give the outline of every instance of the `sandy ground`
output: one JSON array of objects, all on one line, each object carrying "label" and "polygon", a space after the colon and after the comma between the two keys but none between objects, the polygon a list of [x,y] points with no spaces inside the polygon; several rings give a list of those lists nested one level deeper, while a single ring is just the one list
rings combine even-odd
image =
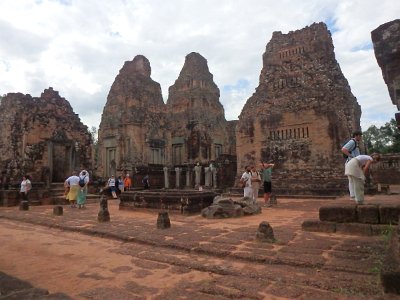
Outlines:
[{"label": "sandy ground", "polygon": [[[276,207],[264,209],[260,215],[235,219],[207,220],[199,216],[184,216],[170,212],[172,229],[160,230],[155,229],[157,211],[119,211],[117,202],[110,201],[109,206],[111,217],[111,223],[99,224],[96,219],[99,204],[91,204],[85,211],[64,207],[64,217],[52,216],[52,206],[31,207],[28,212],[18,211],[18,208],[0,208],[0,271],[29,282],[36,287],[46,289],[51,293],[63,293],[74,299],[306,299],[394,299],[400,297],[383,294],[376,271],[384,250],[381,237],[362,237],[346,235],[303,232],[300,227],[303,220],[318,218],[318,207],[324,204],[343,203],[349,200],[343,198],[335,200],[295,199],[279,199]],[[267,220],[273,227],[277,242],[273,244],[255,242],[254,237],[258,224]],[[369,196],[366,201],[400,202],[397,196]]]}]

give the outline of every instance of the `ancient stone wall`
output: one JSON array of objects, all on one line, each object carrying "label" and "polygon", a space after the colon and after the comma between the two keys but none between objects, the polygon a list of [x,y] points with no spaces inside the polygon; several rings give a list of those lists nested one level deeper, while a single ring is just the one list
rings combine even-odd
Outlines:
[{"label": "ancient stone wall", "polygon": [[2,98],[0,106],[0,125],[2,129],[0,133],[0,167],[3,176],[7,177],[11,180],[20,180],[22,175],[29,174],[33,181],[64,181],[66,177],[70,175],[72,171],[82,168],[90,168],[91,146],[91,137],[86,126],[82,124],[77,114],[74,113],[68,101],[60,96],[58,92],[50,88],[43,91],[40,97],[34,97],[20,93],[10,93]]},{"label": "ancient stone wall", "polygon": [[384,24],[374,30],[371,34],[376,58],[379,65],[382,70],[382,74],[390,95],[393,104],[396,105],[398,110],[400,110],[400,18]]},{"label": "ancient stone wall", "polygon": [[342,143],[351,136],[352,131],[360,129],[360,120],[361,110],[335,58],[333,45],[330,33],[322,22],[284,35],[275,31],[263,55],[263,66],[260,76],[260,81],[255,93],[247,101],[240,115],[236,131],[236,138],[238,162],[238,174],[242,173],[246,164],[257,164],[261,161],[271,161],[275,162],[274,178],[277,186],[294,181],[304,187],[312,183],[333,182],[343,178],[344,164],[340,149]]}]

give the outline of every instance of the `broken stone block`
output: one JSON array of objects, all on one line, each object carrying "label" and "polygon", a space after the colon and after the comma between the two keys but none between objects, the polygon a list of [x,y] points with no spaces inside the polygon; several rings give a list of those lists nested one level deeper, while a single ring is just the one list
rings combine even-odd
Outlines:
[{"label": "broken stone block", "polygon": [[19,210],[29,210],[29,202],[27,201],[20,201],[19,208]]},{"label": "broken stone block", "polygon": [[171,227],[171,225],[169,217],[168,212],[159,212],[157,220],[157,228],[160,229],[166,229]]},{"label": "broken stone block", "polygon": [[53,207],[53,214],[57,216],[59,216],[63,215],[63,207],[61,206],[57,206]]},{"label": "broken stone block", "polygon": [[262,242],[275,242],[275,238],[274,235],[273,230],[269,223],[265,221],[264,221],[260,223],[259,226],[258,230],[256,234],[256,240]]}]

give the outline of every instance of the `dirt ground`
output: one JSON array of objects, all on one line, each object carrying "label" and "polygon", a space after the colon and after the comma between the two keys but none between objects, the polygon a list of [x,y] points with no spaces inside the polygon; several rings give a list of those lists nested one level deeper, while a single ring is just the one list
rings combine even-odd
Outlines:
[{"label": "dirt ground", "polygon": [[[301,223],[306,219],[318,219],[318,209],[322,204],[349,203],[347,198],[331,200],[303,199],[278,199],[278,206],[264,209],[260,215],[232,219],[206,220],[200,216],[183,216],[175,212],[170,212],[171,228],[162,230],[155,228],[158,212],[154,210],[119,211],[117,201],[109,201],[111,223],[101,223],[97,222],[98,203],[89,204],[87,209],[81,210],[64,207],[64,216],[53,216],[52,206],[30,207],[30,211],[20,211],[15,207],[0,207],[0,271],[29,283],[35,287],[45,289],[52,293],[61,293],[73,299],[314,299],[400,299],[400,296],[384,294],[378,276],[385,247],[384,236],[367,237],[350,235],[307,232],[301,230]],[[274,230],[276,243],[257,243],[255,236],[258,226],[263,220],[269,222]],[[366,202],[400,202],[399,195],[367,196]]]}]

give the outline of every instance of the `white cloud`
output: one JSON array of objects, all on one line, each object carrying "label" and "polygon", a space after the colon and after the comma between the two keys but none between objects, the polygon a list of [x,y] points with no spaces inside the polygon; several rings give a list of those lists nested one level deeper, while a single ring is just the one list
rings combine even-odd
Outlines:
[{"label": "white cloud", "polygon": [[168,88],[175,82],[183,65],[185,56],[191,52],[198,52],[208,60],[209,69],[221,91],[220,101],[224,106],[227,119],[236,119],[246,101],[253,93],[257,87],[262,64],[262,54],[274,31],[286,32],[302,28],[315,22],[325,21],[333,34],[336,57],[363,111],[362,120],[363,129],[372,124],[381,125],[393,117],[395,107],[391,102],[371,46],[370,32],[380,25],[400,16],[400,7],[395,0],[370,0],[326,1],[308,0],[302,1],[248,0],[205,0],[201,1],[191,0],[121,0],[117,1],[93,0],[40,0],[2,0],[0,4],[0,79],[0,94],[11,92],[20,92],[38,96],[46,88],[51,86],[67,99],[86,125],[98,127],[101,115],[110,87],[124,62],[141,53],[150,60],[153,79],[161,84],[165,102],[168,95]]}]

